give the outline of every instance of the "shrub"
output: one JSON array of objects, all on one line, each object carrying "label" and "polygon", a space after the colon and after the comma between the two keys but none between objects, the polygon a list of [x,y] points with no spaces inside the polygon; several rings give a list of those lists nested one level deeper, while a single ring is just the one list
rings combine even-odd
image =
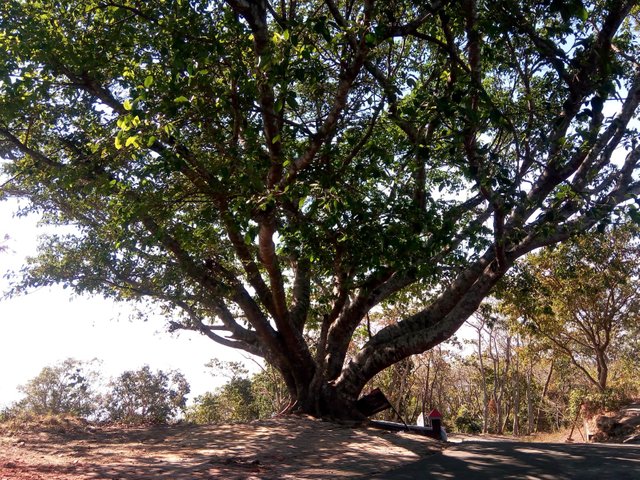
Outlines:
[{"label": "shrub", "polygon": [[482,424],[481,420],[472,414],[469,410],[466,405],[462,405],[459,409],[455,418],[454,423],[457,431],[461,433],[470,433],[474,434],[482,432]]},{"label": "shrub", "polygon": [[208,392],[201,396],[195,398],[194,403],[186,412],[185,419],[191,422],[200,424],[209,423],[245,422],[259,418],[259,410],[253,394],[251,379],[235,377],[214,392]]},{"label": "shrub", "polygon": [[70,358],[54,365],[44,367],[37,376],[18,388],[26,397],[14,404],[5,414],[24,412],[36,415],[55,415],[68,414],[81,417],[88,417],[95,414],[98,406],[98,397],[94,390],[94,384],[99,375],[92,366],[92,362],[83,362]]},{"label": "shrub", "polygon": [[132,424],[141,423],[165,423],[176,418],[179,412],[184,411],[186,403],[186,396],[190,390],[189,384],[182,373],[175,371],[164,372],[160,370],[154,373],[148,365],[136,371],[127,371],[123,373],[109,384],[110,391],[104,396],[103,407],[108,420]]}]

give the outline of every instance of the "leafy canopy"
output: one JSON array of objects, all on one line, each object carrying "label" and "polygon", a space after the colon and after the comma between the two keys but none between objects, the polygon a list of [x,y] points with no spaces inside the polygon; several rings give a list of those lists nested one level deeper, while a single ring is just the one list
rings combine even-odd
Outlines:
[{"label": "leafy canopy", "polygon": [[104,396],[103,405],[109,420],[117,422],[134,423],[150,423],[161,424],[173,419],[186,408],[186,396],[190,390],[190,386],[182,373],[175,371],[166,372],[161,370],[154,372],[147,365],[137,370],[127,371],[110,381],[108,393]]},{"label": "leafy canopy", "polygon": [[39,374],[17,389],[25,396],[10,408],[15,413],[23,412],[38,415],[55,415],[68,414],[83,417],[92,416],[95,412],[99,402],[99,397],[95,389],[95,383],[98,378],[98,374],[92,362],[82,362],[70,358],[53,365],[44,367]]},{"label": "leafy canopy", "polygon": [[547,249],[528,256],[505,279],[501,288],[501,308],[527,332],[546,341],[553,349],[573,363],[594,386],[603,391],[608,387],[609,365],[615,361],[630,360],[640,323],[640,251],[637,228],[626,226],[578,237],[554,249]]},{"label": "leafy canopy", "polygon": [[[59,281],[79,292],[98,293],[124,300],[148,298],[165,308],[173,329],[194,329],[218,342],[264,357],[282,373],[292,396],[308,411],[339,403],[329,390],[353,401],[368,379],[389,365],[434,346],[457,330],[519,256],[621,215],[640,191],[636,123],[640,89],[637,7],[633,1],[612,0],[551,2],[462,0],[457,2],[373,1],[163,0],[148,4],[130,0],[114,3],[91,0],[6,0],[0,7],[0,140],[6,178],[2,195],[24,197],[46,222],[76,227],[71,234],[50,236],[26,270],[17,291]],[[356,353],[348,353],[350,339],[373,307],[408,292],[423,299],[422,307],[377,332]],[[320,389],[329,395],[326,402],[316,402]]]}]

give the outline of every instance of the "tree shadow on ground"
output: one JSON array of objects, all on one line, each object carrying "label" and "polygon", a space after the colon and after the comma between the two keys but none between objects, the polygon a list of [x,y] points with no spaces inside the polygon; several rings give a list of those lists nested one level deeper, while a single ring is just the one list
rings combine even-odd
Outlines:
[{"label": "tree shadow on ground", "polygon": [[442,444],[426,437],[384,431],[376,429],[354,428],[304,417],[287,417],[236,425],[177,426],[124,429],[99,429],[94,432],[76,433],[66,440],[63,435],[48,436],[28,446],[41,459],[30,465],[30,472],[35,473],[40,470],[44,478],[51,473],[51,461],[61,461],[65,465],[73,465],[73,474],[69,479],[151,480],[188,479],[307,479],[352,478],[369,476],[413,462],[440,450]]},{"label": "tree shadow on ground", "polygon": [[448,449],[444,455],[437,455],[429,459],[412,464],[374,478],[396,480],[427,478],[440,479],[461,479],[471,478],[475,480],[492,479],[515,479],[532,478],[544,480],[593,479],[615,479],[628,480],[640,478],[640,447],[613,445],[528,443],[512,442],[466,442]]}]

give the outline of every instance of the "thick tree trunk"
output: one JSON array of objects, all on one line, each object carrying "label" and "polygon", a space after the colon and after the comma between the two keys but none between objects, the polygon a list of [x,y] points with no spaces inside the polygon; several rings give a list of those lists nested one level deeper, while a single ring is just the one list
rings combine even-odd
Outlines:
[{"label": "thick tree trunk", "polygon": [[346,354],[349,343],[344,341],[344,335],[350,340],[352,332],[381,295],[384,290],[404,285],[405,279],[389,276],[380,278],[384,285],[369,289],[367,299],[365,293],[346,308],[344,315],[335,317],[331,314],[324,318],[323,329],[329,320],[335,322],[326,329],[326,343],[318,346],[318,351],[324,353],[311,361],[308,352],[290,352],[286,349],[272,353],[279,363],[278,368],[283,372],[294,401],[289,411],[300,412],[316,416],[346,419],[362,419],[364,415],[356,408],[356,403],[367,383],[379,372],[411,356],[433,348],[453,335],[475,310],[508,268],[509,264],[496,265],[494,249],[490,248],[470,267],[461,273],[444,292],[422,311],[398,323],[387,326],[373,336],[354,357],[345,363]]}]

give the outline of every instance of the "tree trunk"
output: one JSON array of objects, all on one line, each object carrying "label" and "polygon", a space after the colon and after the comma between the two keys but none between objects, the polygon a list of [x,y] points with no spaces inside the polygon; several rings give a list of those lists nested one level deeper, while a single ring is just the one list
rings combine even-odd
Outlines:
[{"label": "tree trunk", "polygon": [[598,386],[601,392],[605,392],[607,387],[608,375],[608,368],[606,356],[606,353],[603,348],[601,351],[600,349],[596,351],[596,362],[597,370]]},{"label": "tree trunk", "polygon": [[489,413],[489,398],[486,379],[486,376],[482,354],[482,349],[481,345],[482,341],[482,336],[479,330],[478,339],[478,350],[480,365],[483,394],[483,433],[488,433]]},{"label": "tree trunk", "polygon": [[527,416],[527,435],[532,434],[534,427],[534,413],[532,393],[533,363],[530,356],[529,358],[529,363],[527,372],[526,387]]},{"label": "tree trunk", "polygon": [[535,422],[535,432],[539,431],[538,430],[540,418],[542,411],[543,405],[546,400],[546,398],[553,372],[555,363],[552,359],[548,374],[542,391],[541,396],[536,415]]},{"label": "tree trunk", "polygon": [[[272,339],[271,361],[282,373],[292,397],[292,403],[286,411],[304,413],[315,416],[357,420],[365,418],[363,413],[358,411],[356,403],[367,383],[379,372],[412,356],[432,349],[452,336],[478,307],[511,264],[496,265],[494,249],[488,249],[476,263],[461,273],[449,287],[426,308],[398,323],[388,325],[371,337],[354,357],[346,362],[348,345],[352,334],[382,293],[385,288],[392,289],[405,284],[405,278],[383,278],[382,282],[392,283],[365,291],[338,315],[326,315],[323,320],[321,344],[316,347],[320,353],[313,357],[308,351],[291,352],[278,336]],[[288,344],[297,346],[292,338]],[[264,332],[271,334],[267,325]]]},{"label": "tree trunk", "polygon": [[520,406],[520,360],[519,362],[520,353],[519,349],[520,345],[519,337],[516,337],[516,348],[517,348],[515,356],[515,369],[514,373],[512,377],[514,381],[512,383],[514,390],[514,400],[513,411],[514,415],[513,422],[513,427],[512,429],[513,435],[518,436],[520,435],[520,418],[519,414]]}]

